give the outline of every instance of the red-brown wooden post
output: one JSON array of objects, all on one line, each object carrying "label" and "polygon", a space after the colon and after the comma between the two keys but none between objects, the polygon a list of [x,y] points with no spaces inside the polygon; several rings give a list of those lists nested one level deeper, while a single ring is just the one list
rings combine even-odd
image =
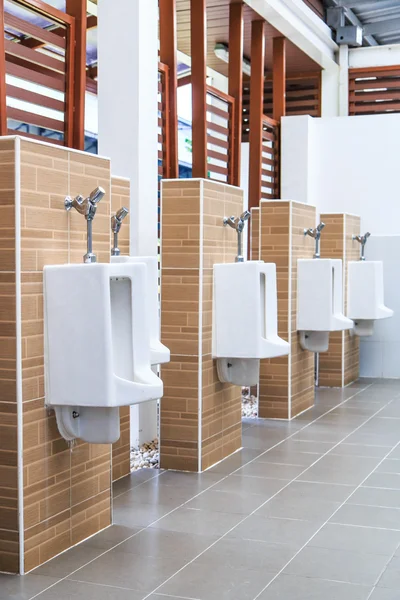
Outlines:
[{"label": "red-brown wooden post", "polygon": [[0,0],[0,25],[1,29],[0,44],[0,136],[7,135],[7,117],[6,94],[6,68],[5,51],[4,28],[4,0]]},{"label": "red-brown wooden post", "polygon": [[273,119],[280,122],[282,117],[286,115],[286,39],[283,37],[277,37],[273,39]]},{"label": "red-brown wooden post", "polygon": [[250,91],[250,134],[249,139],[250,143],[249,154],[249,209],[253,207],[258,207],[261,199],[262,150],[262,128],[264,88],[265,50],[265,22],[257,20],[252,22],[251,39],[251,68]]},{"label": "red-brown wooden post", "polygon": [[233,158],[233,171],[232,184],[240,187],[241,144],[242,140],[242,122],[243,70],[242,66],[243,60],[243,2],[240,0],[230,5],[229,26],[229,95],[235,99],[235,107],[233,119],[234,123]]},{"label": "red-brown wooden post", "polygon": [[206,0],[190,0],[191,14],[191,52],[192,92],[192,178],[207,178],[207,121],[206,108],[207,100],[206,95],[207,91],[206,80],[206,63],[207,41],[206,18]]},{"label": "red-brown wooden post", "polygon": [[75,44],[74,69],[74,81],[73,104],[74,108],[73,115],[73,139],[72,146],[77,149],[84,150],[85,111],[86,73],[86,47],[87,25],[87,4],[86,0],[66,0],[66,13],[75,18],[75,40],[70,39],[70,43]]},{"label": "red-brown wooden post", "polygon": [[167,125],[169,144],[169,165],[167,177],[174,179],[179,177],[178,158],[178,126],[177,103],[177,89],[178,85],[177,74],[177,35],[176,12],[176,0],[159,0],[160,41],[160,62],[168,66],[168,104]]}]

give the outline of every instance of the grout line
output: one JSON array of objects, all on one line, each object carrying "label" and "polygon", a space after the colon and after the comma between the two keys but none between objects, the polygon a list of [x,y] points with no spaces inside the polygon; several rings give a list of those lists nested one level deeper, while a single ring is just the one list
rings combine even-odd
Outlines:
[{"label": "grout line", "polygon": [[197,417],[198,419],[197,430],[198,444],[197,471],[202,472],[202,409],[203,405],[202,401],[203,397],[203,313],[203,296],[204,274],[204,181],[200,180],[200,204],[199,209],[200,213],[199,226],[199,270],[198,274],[199,278],[199,298],[198,331],[198,413]]},{"label": "grout line", "polygon": [[14,146],[15,156],[15,277],[16,317],[16,390],[17,412],[17,454],[18,468],[17,472],[18,484],[18,522],[19,570],[21,575],[25,575],[25,541],[24,512],[24,473],[23,450],[23,413],[22,368],[22,299],[21,285],[22,287],[21,274],[22,269],[21,260],[21,155],[20,139],[16,137]]},{"label": "grout line", "polygon": [[[270,448],[262,452],[256,457],[230,473],[221,477],[217,482],[215,482],[189,499],[154,521],[145,527],[140,528],[137,532],[117,544],[73,571],[37,594],[28,599],[33,600],[62,581],[68,578],[72,575],[93,562],[121,545],[125,542],[135,537],[147,529],[152,527],[162,519],[168,516],[181,508],[204,493],[218,485],[230,476],[238,472],[241,468],[250,464],[265,454],[279,446],[304,429],[317,422],[326,415],[349,401],[370,388],[375,384],[366,384],[366,387],[358,389],[353,395],[331,408],[311,422],[307,424],[287,437],[278,442]],[[193,559],[159,586],[142,600],[146,600],[153,594],[163,585],[189,564],[195,560],[229,533],[249,516],[254,513],[251,513],[225,534]],[[273,496],[265,502],[268,502],[291,483],[291,480]],[[319,457],[321,458],[330,451]],[[386,405],[380,409],[381,411]],[[377,413],[374,413],[371,418]],[[257,510],[262,507],[258,507]]]}]

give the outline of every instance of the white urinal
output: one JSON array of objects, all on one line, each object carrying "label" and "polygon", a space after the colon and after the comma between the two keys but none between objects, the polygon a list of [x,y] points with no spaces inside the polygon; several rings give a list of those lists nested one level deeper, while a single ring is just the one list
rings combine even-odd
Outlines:
[{"label": "white urinal", "polygon": [[300,344],[303,349],[313,352],[327,352],[329,345],[329,332],[352,329],[354,323],[343,314],[343,292],[342,261],[338,259],[298,259],[297,286],[297,329],[300,335]]},{"label": "white urinal", "polygon": [[260,360],[289,354],[289,344],[277,335],[277,304],[276,265],[259,261],[250,261],[240,263],[214,265],[213,322],[213,355],[217,360],[218,375],[221,381],[243,386],[258,385]]},{"label": "white urinal", "polygon": [[354,321],[354,333],[359,336],[372,336],[374,329],[374,324],[376,320],[389,318],[393,316],[393,311],[385,306],[384,301],[384,292],[383,263],[380,261],[358,261],[348,263],[347,316]]},{"label": "white urinal", "polygon": [[147,268],[147,290],[146,294],[149,319],[150,343],[151,362],[153,366],[170,362],[170,350],[160,342],[160,316],[158,286],[158,262],[157,257],[140,257],[118,256],[111,256],[111,263],[132,263],[130,264],[144,263]]},{"label": "white urinal", "polygon": [[163,383],[151,369],[148,314],[146,268],[145,264],[92,264],[49,266],[44,269],[46,405],[55,409],[59,430],[66,440],[77,438],[93,443],[114,443],[119,437],[119,407],[136,404],[160,398],[163,393]]}]

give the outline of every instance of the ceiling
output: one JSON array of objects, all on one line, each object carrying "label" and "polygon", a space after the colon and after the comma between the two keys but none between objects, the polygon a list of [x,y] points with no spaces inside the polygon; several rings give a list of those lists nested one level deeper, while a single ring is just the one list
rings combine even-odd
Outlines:
[{"label": "ceiling", "polygon": [[[207,66],[227,76],[228,72],[228,64],[215,56],[214,49],[217,43],[229,44],[229,8],[230,0],[207,0]],[[177,15],[178,49],[184,53],[190,55],[190,0],[177,0]],[[320,71],[321,67],[311,59],[293,44],[288,41],[287,46],[287,73],[300,72]],[[244,6],[244,56],[250,59],[251,53],[251,21],[261,18],[250,7]],[[266,28],[266,58],[265,63],[267,72],[272,70],[272,38],[281,35],[278,31],[267,23]]]},{"label": "ceiling", "polygon": [[341,7],[345,10],[346,24],[359,25],[363,27],[364,31],[363,45],[382,45],[387,44],[400,43],[400,0],[324,0],[325,7]]}]

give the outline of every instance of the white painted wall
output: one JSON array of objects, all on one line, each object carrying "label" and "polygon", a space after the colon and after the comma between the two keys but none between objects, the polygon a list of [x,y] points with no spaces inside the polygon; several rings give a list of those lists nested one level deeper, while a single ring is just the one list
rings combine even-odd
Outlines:
[{"label": "white painted wall", "polygon": [[369,230],[375,235],[400,234],[399,168],[400,138],[400,114],[388,114],[384,115],[311,119],[310,117],[288,117],[283,120],[282,129],[282,197],[316,205],[319,212],[344,212],[361,215],[361,230]]},{"label": "white painted wall", "polygon": [[377,325],[376,332],[372,338],[361,340],[361,375],[366,376],[400,377],[400,287],[398,283],[398,262],[400,254],[400,202],[399,198],[400,152],[400,115],[396,114],[370,116],[326,118],[314,119],[307,117],[286,117],[282,124],[282,197],[316,205],[318,213],[329,212],[347,213],[360,215],[362,233],[368,230],[373,234],[367,245],[367,259],[384,260],[386,304],[395,311],[395,317]]},{"label": "white painted wall", "polygon": [[366,377],[400,378],[400,287],[398,282],[400,247],[400,235],[390,235],[386,236],[371,236],[366,247],[366,260],[383,260],[384,274],[385,304],[396,312],[392,318],[379,321],[375,324],[375,331],[373,336],[366,338],[361,338],[360,353],[360,375]]}]

